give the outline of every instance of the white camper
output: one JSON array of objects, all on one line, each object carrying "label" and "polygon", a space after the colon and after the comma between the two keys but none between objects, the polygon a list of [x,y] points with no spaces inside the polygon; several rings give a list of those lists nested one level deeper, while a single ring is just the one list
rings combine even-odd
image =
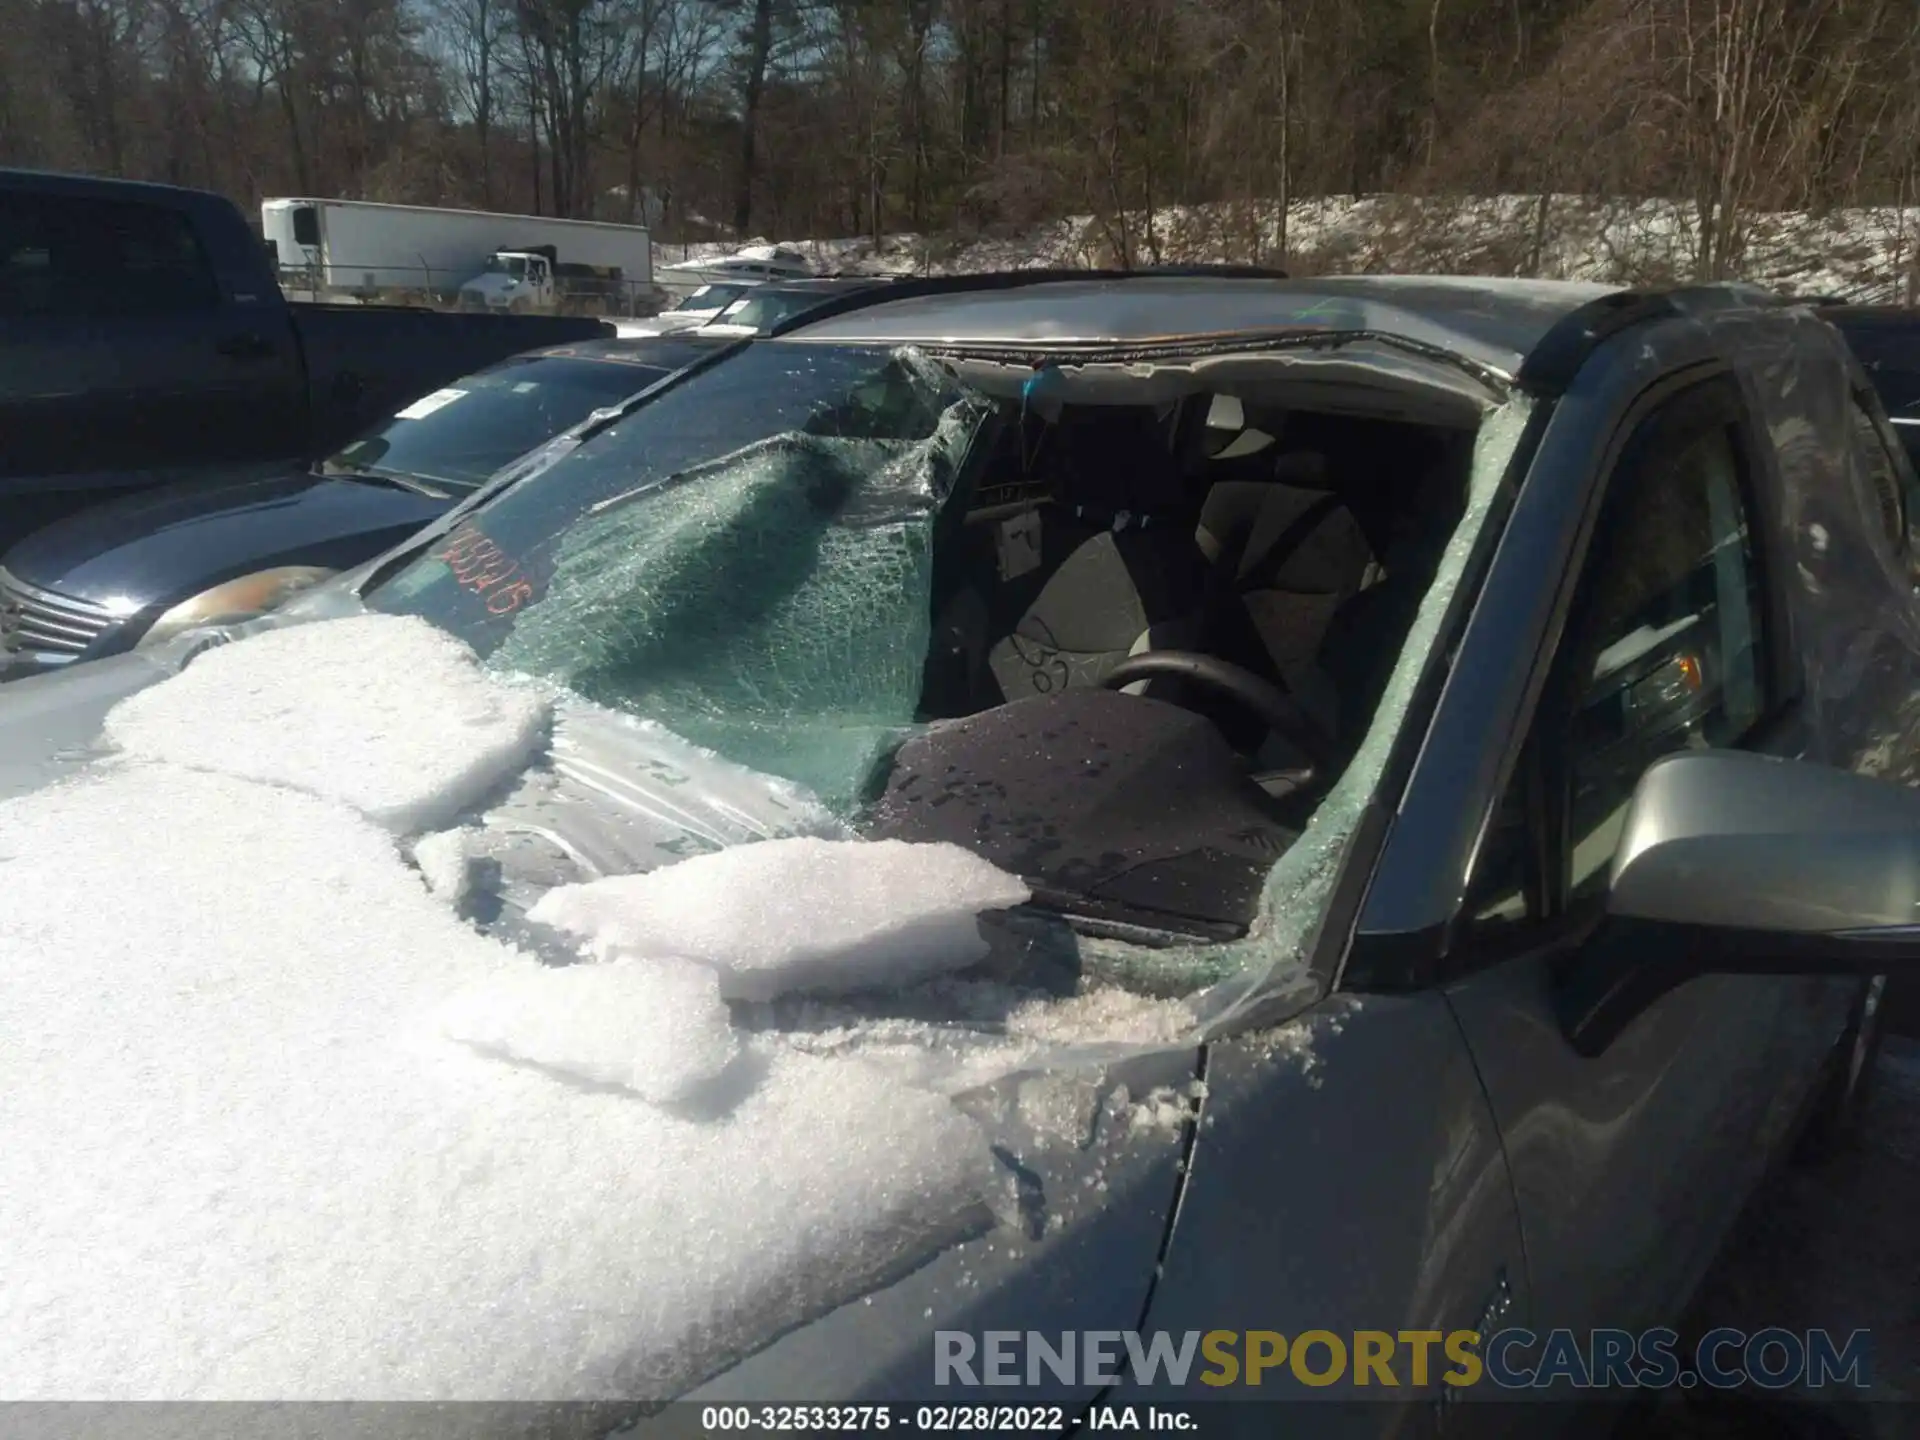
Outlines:
[{"label": "white camper", "polygon": [[[468,280],[503,271],[495,256],[547,255],[549,274],[595,272],[594,309],[608,292],[620,294],[627,308],[652,292],[653,272],[650,236],[645,227],[474,211],[304,198],[273,198],[261,203],[262,235],[275,254],[284,286],[328,298],[455,300]],[[564,287],[551,284],[507,305],[517,309],[551,308],[567,299]],[[491,281],[482,289],[490,294],[501,287]]]}]

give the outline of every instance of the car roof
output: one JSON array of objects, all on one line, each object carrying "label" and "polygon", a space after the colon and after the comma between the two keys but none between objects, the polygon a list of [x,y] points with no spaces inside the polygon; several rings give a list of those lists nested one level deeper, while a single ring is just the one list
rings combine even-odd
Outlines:
[{"label": "car roof", "polygon": [[0,185],[21,190],[33,190],[48,194],[90,195],[106,194],[134,200],[145,199],[158,203],[177,205],[184,201],[206,201],[209,197],[208,192],[156,182],[125,180],[114,177],[16,167],[0,167]]},{"label": "car roof", "polygon": [[737,338],[717,335],[702,336],[696,331],[671,331],[665,334],[594,339],[543,348],[529,353],[535,358],[566,358],[679,370],[737,342]]},{"label": "car roof", "polygon": [[1311,329],[1377,331],[1425,343],[1512,376],[1551,327],[1575,310],[1624,287],[1590,283],[1486,277],[1380,276],[1285,279],[1145,274],[1082,280],[1063,278],[888,297],[810,322],[804,316],[783,338],[805,342],[912,344],[966,348],[1081,348],[1212,340],[1261,331]]},{"label": "car roof", "polygon": [[1842,327],[1854,326],[1873,328],[1920,328],[1920,308],[1892,305],[1833,304],[1819,306],[1820,316]]},{"label": "car roof", "polygon": [[795,279],[785,279],[769,281],[754,288],[756,293],[770,293],[829,294],[854,291],[897,281],[902,277],[887,275],[862,276],[837,275]]}]

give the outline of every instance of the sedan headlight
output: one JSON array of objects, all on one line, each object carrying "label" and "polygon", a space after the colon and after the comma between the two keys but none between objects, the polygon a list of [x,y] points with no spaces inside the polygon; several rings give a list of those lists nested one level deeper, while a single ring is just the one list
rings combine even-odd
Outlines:
[{"label": "sedan headlight", "polygon": [[337,571],[323,567],[289,566],[260,571],[219,584],[175,605],[162,614],[136,644],[136,650],[163,643],[189,630],[204,626],[240,623],[257,617],[299,592],[333,576]]}]

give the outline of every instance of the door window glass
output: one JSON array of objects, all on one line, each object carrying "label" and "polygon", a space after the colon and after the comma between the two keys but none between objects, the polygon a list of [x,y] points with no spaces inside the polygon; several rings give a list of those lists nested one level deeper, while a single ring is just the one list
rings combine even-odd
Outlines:
[{"label": "door window glass", "polygon": [[[1675,411],[1692,399],[1683,395],[1639,426],[1610,482],[1535,728],[1531,750],[1491,821],[1468,906],[1476,920],[1520,919],[1556,890],[1577,898],[1602,891],[1634,788],[1653,760],[1683,748],[1739,747],[1769,707],[1763,660],[1764,600],[1753,524],[1744,494],[1738,429],[1731,423],[1675,424]],[[1561,884],[1536,885],[1530,905],[1525,872],[1529,853],[1552,856]],[[1538,816],[1549,815],[1563,844],[1543,850],[1528,843]],[[1546,808],[1528,802],[1527,786],[1547,786],[1554,803]]]},{"label": "door window glass", "polygon": [[27,316],[149,316],[201,312],[218,306],[218,284],[185,213],[149,204],[20,194],[9,196],[0,221],[0,314]]},{"label": "door window glass", "polygon": [[1760,720],[1764,706],[1759,644],[1763,603],[1751,526],[1743,504],[1733,430],[1719,426],[1678,446],[1650,445],[1639,463],[1617,474],[1608,499],[1599,548],[1584,576],[1587,593],[1569,657],[1578,680],[1567,751],[1572,893],[1588,893],[1604,882],[1632,790],[1651,761],[1676,749],[1737,746]]}]

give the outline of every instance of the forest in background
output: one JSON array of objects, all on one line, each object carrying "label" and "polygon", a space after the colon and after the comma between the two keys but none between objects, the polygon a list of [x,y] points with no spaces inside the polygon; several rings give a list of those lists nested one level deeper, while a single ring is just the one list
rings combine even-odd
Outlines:
[{"label": "forest in background", "polygon": [[1010,233],[1070,214],[1095,217],[1104,264],[1147,264],[1167,243],[1151,217],[1171,206],[1202,206],[1223,219],[1208,246],[1219,258],[1289,263],[1288,205],[1333,196],[1539,196],[1514,221],[1517,271],[1536,272],[1557,203],[1665,199],[1687,218],[1690,269],[1702,279],[1738,274],[1757,214],[1920,202],[1920,30],[1912,0],[0,0],[0,163],[121,175],[217,189],[250,208],[268,194],[332,196],[651,222],[662,239]]}]

